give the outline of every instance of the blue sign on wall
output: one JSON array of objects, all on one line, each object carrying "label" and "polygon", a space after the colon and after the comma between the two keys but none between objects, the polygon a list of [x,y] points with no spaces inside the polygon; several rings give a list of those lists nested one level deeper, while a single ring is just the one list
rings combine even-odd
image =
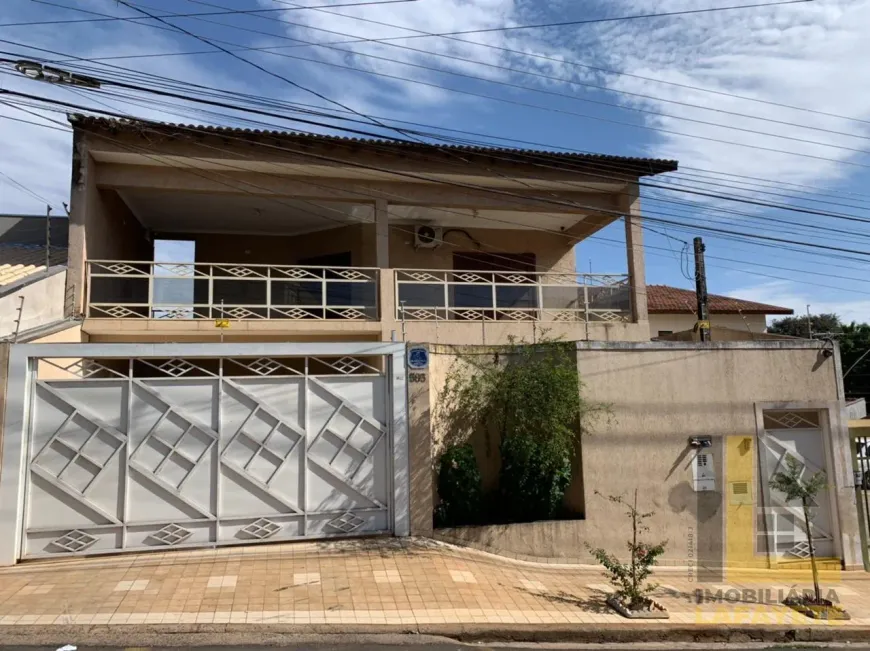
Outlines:
[{"label": "blue sign on wall", "polygon": [[424,347],[409,347],[407,355],[407,359],[408,367],[412,369],[420,370],[428,368],[429,362],[429,355],[428,350]]}]

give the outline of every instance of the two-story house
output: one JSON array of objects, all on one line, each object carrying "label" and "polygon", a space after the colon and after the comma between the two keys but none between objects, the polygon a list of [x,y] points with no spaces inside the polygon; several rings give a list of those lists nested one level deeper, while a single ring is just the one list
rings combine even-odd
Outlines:
[{"label": "two-story house", "polygon": [[[382,533],[401,535],[431,529],[431,509],[409,497],[431,495],[431,434],[427,420],[416,418],[409,404],[435,374],[407,373],[405,342],[452,344],[503,344],[511,336],[533,342],[545,333],[568,340],[649,340],[638,179],[676,169],[674,161],[414,143],[75,117],[65,314],[77,324],[64,343],[20,343],[0,350],[9,354],[4,433],[0,490],[0,524],[13,534],[0,539],[0,565],[27,558]],[[625,222],[626,248],[608,275],[576,272],[576,244],[618,219]]]}]

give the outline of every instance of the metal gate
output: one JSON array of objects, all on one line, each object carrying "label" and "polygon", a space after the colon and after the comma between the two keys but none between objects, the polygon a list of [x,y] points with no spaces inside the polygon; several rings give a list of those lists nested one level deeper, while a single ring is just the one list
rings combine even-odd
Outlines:
[{"label": "metal gate", "polygon": [[[128,355],[132,345],[62,345],[64,357],[53,351],[30,357],[24,384],[22,479],[19,558],[236,544],[381,533],[407,534],[407,449],[403,357],[400,345],[309,345],[311,352],[294,353],[301,345],[260,345],[208,344],[147,346],[148,355]],[[46,346],[25,346],[42,352]]]},{"label": "metal gate", "polygon": [[821,471],[831,476],[825,448],[825,441],[818,410],[794,410],[788,411],[764,410],[764,430],[759,432],[760,486],[763,500],[757,508],[760,525],[759,551],[781,561],[809,559],[811,541],[816,558],[833,558],[837,556],[835,543],[832,500],[828,488],[823,488],[817,495],[810,506],[811,521],[808,532],[800,502],[788,500],[786,496],[768,485],[773,476],[786,470],[788,457],[795,459],[802,467],[801,476],[804,480]]}]

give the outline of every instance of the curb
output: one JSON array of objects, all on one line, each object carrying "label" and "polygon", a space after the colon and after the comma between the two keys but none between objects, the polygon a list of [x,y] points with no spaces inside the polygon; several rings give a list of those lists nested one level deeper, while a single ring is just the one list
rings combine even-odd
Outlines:
[{"label": "curb", "polygon": [[63,644],[114,646],[183,646],[270,645],[293,642],[302,636],[409,636],[401,643],[423,642],[420,636],[448,638],[461,642],[519,642],[552,643],[618,644],[648,642],[689,643],[717,643],[870,642],[870,626],[818,626],[799,628],[785,626],[739,625],[703,625],[687,626],[660,624],[629,625],[625,624],[595,625],[483,625],[473,624],[393,625],[364,625],[184,624],[180,625],[104,625],[0,626],[0,644],[25,646]]}]

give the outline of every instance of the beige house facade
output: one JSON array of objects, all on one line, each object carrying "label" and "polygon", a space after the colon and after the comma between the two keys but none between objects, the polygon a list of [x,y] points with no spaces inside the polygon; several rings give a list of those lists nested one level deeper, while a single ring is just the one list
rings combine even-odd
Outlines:
[{"label": "beige house facade", "polygon": [[[768,512],[766,484],[777,444],[801,450],[832,478],[821,554],[834,565],[856,568],[866,547],[856,515],[838,353],[821,342],[650,342],[651,331],[690,329],[691,308],[653,304],[657,289],[646,285],[639,187],[641,178],[677,169],[675,161],[394,142],[72,116],[74,147],[66,274],[51,275],[52,295],[63,298],[63,311],[47,329],[31,328],[17,344],[0,344],[0,525],[12,534],[0,540],[0,566],[28,559],[367,535],[432,535],[518,557],[579,560],[583,543],[621,547],[613,510],[593,495],[643,488],[658,513],[653,525],[675,541],[665,560],[674,565],[686,563],[685,532],[704,525],[711,557],[742,565],[769,566],[796,552],[798,540],[757,528]],[[486,353],[514,338],[534,343],[545,336],[577,342],[578,371],[589,399],[613,405],[614,418],[583,440],[577,477],[569,492],[576,520],[433,532],[433,466],[439,454],[430,416],[456,348]],[[626,246],[606,274],[583,274],[576,269],[574,246],[616,220],[624,222]],[[754,332],[777,307],[719,309],[713,296],[713,324],[734,327],[734,316]],[[717,480],[710,491],[696,491],[693,438],[708,439]],[[734,485],[751,485],[749,507],[735,510]]]}]

